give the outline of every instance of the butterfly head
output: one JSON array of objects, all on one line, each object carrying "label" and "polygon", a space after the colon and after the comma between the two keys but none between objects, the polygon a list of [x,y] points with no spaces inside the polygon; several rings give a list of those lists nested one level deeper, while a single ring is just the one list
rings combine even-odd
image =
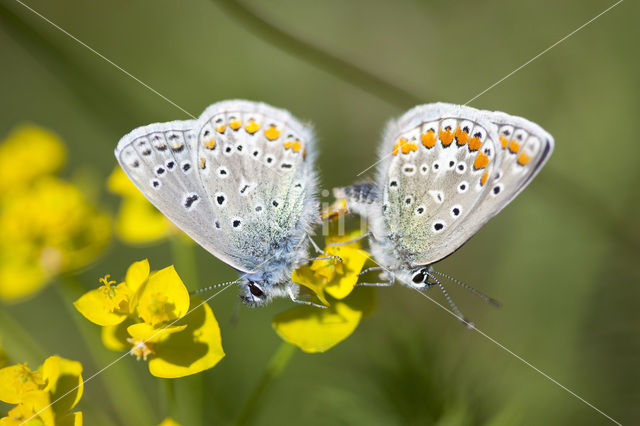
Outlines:
[{"label": "butterfly head", "polygon": [[408,272],[406,282],[412,286],[419,289],[422,288],[427,287],[433,284],[432,282],[429,282],[429,277],[431,276],[432,266],[418,266],[407,272]]},{"label": "butterfly head", "polygon": [[247,279],[241,286],[240,297],[243,303],[250,307],[257,307],[265,305],[269,300],[268,294],[265,290],[264,282]]}]

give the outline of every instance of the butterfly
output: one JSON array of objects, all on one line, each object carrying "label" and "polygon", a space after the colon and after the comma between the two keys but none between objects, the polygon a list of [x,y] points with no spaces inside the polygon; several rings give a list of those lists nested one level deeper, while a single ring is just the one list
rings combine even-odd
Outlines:
[{"label": "butterfly", "polygon": [[381,143],[376,181],[334,189],[335,198],[346,199],[348,210],[356,213],[367,220],[370,230],[370,251],[389,277],[388,286],[396,279],[419,291],[438,283],[455,312],[459,312],[434,274],[432,264],[448,256],[459,248],[524,189],[541,169],[551,155],[554,145],[553,137],[539,126],[525,119],[500,112],[483,111],[469,107],[443,103],[433,103],[414,107],[399,118],[388,123]]},{"label": "butterfly", "polygon": [[319,220],[313,131],[286,111],[261,103],[242,100],[229,100],[210,105],[197,120],[177,121],[152,124],[137,128],[121,138],[115,150],[116,159],[130,179],[154,206],[190,237],[209,252],[242,273],[239,283],[241,300],[250,306],[264,305],[275,297],[289,297],[296,302],[297,288],[291,282],[292,271],[307,259],[307,234]]}]

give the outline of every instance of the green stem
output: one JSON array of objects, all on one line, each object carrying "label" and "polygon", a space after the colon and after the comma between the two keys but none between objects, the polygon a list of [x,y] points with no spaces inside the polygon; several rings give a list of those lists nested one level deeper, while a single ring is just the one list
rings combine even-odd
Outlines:
[{"label": "green stem", "polygon": [[[119,362],[99,374],[100,377],[118,414],[120,424],[133,425],[149,424],[155,417],[149,401],[141,385],[135,378],[135,374],[126,362]],[[100,369],[112,363],[119,356],[104,347],[99,336],[98,326],[92,324],[80,315],[73,305],[73,301],[77,300],[85,291],[81,283],[72,276],[64,276],[56,286],[67,310],[74,321],[80,334],[84,340],[94,363],[95,368]]]},{"label": "green stem", "polygon": [[394,84],[343,59],[307,42],[288,32],[281,30],[282,26],[275,26],[252,10],[241,3],[233,0],[212,0],[232,16],[248,30],[254,33],[262,40],[269,42],[274,46],[317,66],[344,81],[400,108],[405,108],[425,102],[425,98],[421,96],[416,96],[412,93]]},{"label": "green stem", "polygon": [[2,338],[1,347],[8,357],[11,363],[26,363],[29,367],[34,369],[42,363],[46,356],[45,352],[23,327],[7,312],[3,309],[0,309],[0,322],[2,326],[0,330],[0,337]]},{"label": "green stem", "polygon": [[273,383],[282,373],[290,361],[296,350],[295,346],[289,343],[283,341],[270,360],[263,375],[244,406],[236,423],[237,426],[251,424],[254,420],[259,408],[265,397],[265,393]]},{"label": "green stem", "polygon": [[187,239],[182,235],[173,235],[170,239],[173,262],[178,273],[185,283],[188,288],[193,290],[199,288],[198,280],[197,265],[195,257],[195,244]]},{"label": "green stem", "polygon": [[[172,418],[182,424],[203,424],[205,406],[204,389],[204,374],[197,374],[174,381],[174,404],[173,411],[169,411]],[[178,233],[170,238],[173,262],[179,275],[183,280],[189,289],[196,289],[200,288],[198,277],[197,263],[195,256],[196,245]]]},{"label": "green stem", "polygon": [[176,392],[175,391],[175,383],[174,379],[160,379],[164,386],[164,396],[166,413],[165,417],[170,417],[174,420],[178,418],[177,416]]},{"label": "green stem", "polygon": [[[425,98],[416,96],[394,84],[368,72],[357,65],[336,56],[306,41],[291,33],[280,29],[284,25],[275,25],[250,8],[235,0],[212,0],[248,30],[277,48],[321,68],[345,82],[371,93],[384,101],[399,107],[405,108],[425,102]],[[561,202],[574,206],[581,206],[580,211],[602,232],[610,236],[611,230],[628,247],[636,251],[640,250],[637,235],[629,236],[627,230],[617,225],[621,222],[617,216],[600,208],[586,208],[592,206],[601,206],[606,205],[597,194],[586,187],[579,185],[566,176],[551,169],[543,173],[554,178],[541,180],[548,190],[556,193]]]}]

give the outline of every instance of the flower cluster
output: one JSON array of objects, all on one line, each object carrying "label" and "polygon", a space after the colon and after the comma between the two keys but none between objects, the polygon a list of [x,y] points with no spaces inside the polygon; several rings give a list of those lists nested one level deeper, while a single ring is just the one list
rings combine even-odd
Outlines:
[{"label": "flower cluster", "polygon": [[14,365],[0,369],[0,400],[16,406],[9,411],[7,416],[0,420],[0,426],[16,426],[24,424],[34,424],[48,426],[62,425],[82,426],[82,412],[70,412],[80,400],[83,392],[82,365],[76,361],[72,361],[56,356],[51,356],[45,360],[42,366],[33,372],[24,364]]},{"label": "flower cluster", "polygon": [[55,175],[65,162],[66,154],[64,146],[56,136],[45,130],[34,126],[22,126],[13,131],[0,145],[0,246],[0,300],[14,301],[33,294],[42,288],[56,275],[85,266],[91,262],[104,250],[110,239],[111,225],[110,218],[90,204],[79,188]]},{"label": "flower cluster", "polygon": [[150,373],[156,377],[173,378],[194,374],[213,367],[224,357],[219,327],[211,308],[199,298],[191,298],[185,286],[172,265],[151,274],[147,259],[131,264],[127,271],[125,281],[118,284],[107,276],[101,279],[102,286],[83,295],[74,304],[77,310],[90,321],[103,327],[102,340],[107,348],[118,351],[127,349],[139,359],[147,360]]},{"label": "flower cluster", "polygon": [[327,308],[323,309],[306,305],[298,306],[277,315],[273,319],[272,324],[276,332],[285,340],[297,346],[304,351],[312,353],[326,351],[345,339],[354,332],[363,317],[371,312],[375,304],[374,293],[371,288],[360,288],[354,291],[360,273],[369,257],[368,253],[360,249],[359,242],[339,246],[329,244],[353,240],[362,234],[359,230],[346,236],[340,237],[327,237],[325,250],[322,256],[331,258],[316,260],[309,265],[305,265],[295,270],[292,275],[292,281],[311,291]]}]

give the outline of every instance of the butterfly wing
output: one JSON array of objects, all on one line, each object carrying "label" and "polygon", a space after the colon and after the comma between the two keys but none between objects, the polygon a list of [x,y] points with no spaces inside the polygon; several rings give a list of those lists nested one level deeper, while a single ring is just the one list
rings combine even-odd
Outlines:
[{"label": "butterfly wing", "polygon": [[173,122],[152,124],[138,128],[121,138],[115,150],[115,155],[121,167],[132,181],[151,203],[169,219],[201,246],[234,268],[244,270],[241,261],[235,254],[228,242],[218,233],[214,232],[214,223],[216,219],[216,213],[199,178],[194,158],[197,145],[196,121],[175,121]]},{"label": "butterfly wing", "polygon": [[473,234],[481,224],[473,223],[474,212],[486,197],[490,177],[500,161],[496,151],[496,136],[491,124],[484,120],[482,113],[472,108],[443,104],[430,104],[416,107],[398,119],[388,123],[380,154],[384,159],[377,182],[382,191],[382,204],[384,229],[395,245],[396,251],[403,254],[411,264],[423,264],[432,263],[447,255],[464,242],[457,240]]},{"label": "butterfly wing", "polygon": [[214,211],[213,233],[224,237],[231,252],[244,268],[253,268],[272,257],[282,257],[296,250],[308,231],[311,223],[317,221],[318,209],[315,197],[316,179],[313,167],[313,134],[310,128],[303,125],[288,112],[265,104],[246,101],[226,101],[211,106],[203,113],[198,122],[197,165],[200,177]]},{"label": "butterfly wing", "polygon": [[382,193],[382,221],[376,227],[387,232],[399,252],[413,265],[431,264],[449,255],[463,244],[518,194],[531,180],[547,160],[553,148],[553,138],[538,126],[524,119],[497,112],[479,111],[473,108],[444,104],[430,104],[414,108],[397,120],[389,123],[380,155],[390,157],[383,161],[377,181]]},{"label": "butterfly wing", "polygon": [[483,224],[499,212],[525,188],[538,173],[549,158],[554,148],[554,142],[553,137],[538,125],[523,118],[509,115],[502,112],[483,111],[486,119],[494,125],[499,138],[498,153],[500,157],[499,165],[496,169],[489,184],[489,195],[478,207],[474,213],[474,217],[478,217]]}]

